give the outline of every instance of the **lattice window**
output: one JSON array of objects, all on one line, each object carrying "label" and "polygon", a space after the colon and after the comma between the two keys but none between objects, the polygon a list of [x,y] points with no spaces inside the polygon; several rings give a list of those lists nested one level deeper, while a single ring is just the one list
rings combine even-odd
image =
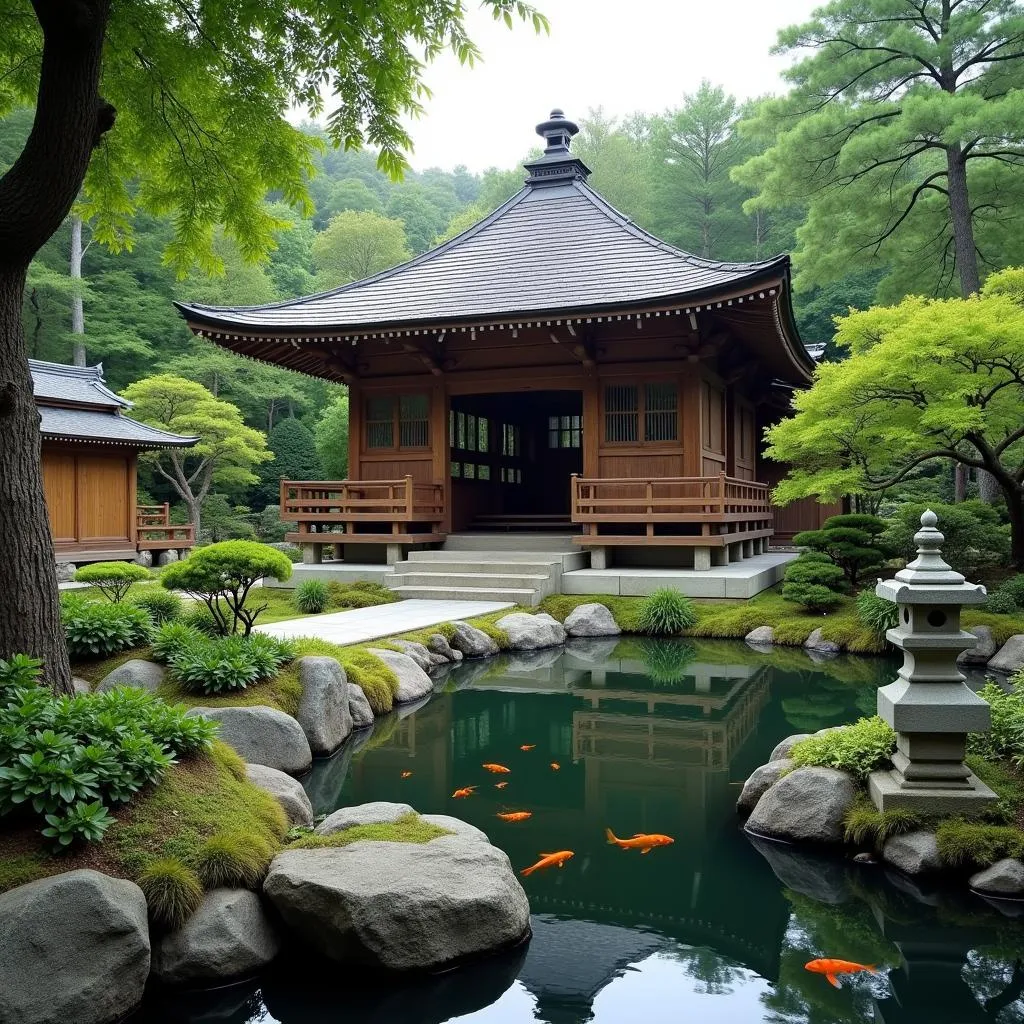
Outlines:
[{"label": "lattice window", "polygon": [[608,385],[605,389],[604,411],[605,415],[605,440],[609,443],[620,443],[637,442],[639,435],[639,388],[635,385]]},{"label": "lattice window", "polygon": [[466,462],[463,466],[463,479],[476,479],[476,468],[475,464]]},{"label": "lattice window", "polygon": [[502,424],[502,455],[505,457],[517,457],[521,454],[520,447],[520,430],[518,426],[509,424]]},{"label": "lattice window", "polygon": [[399,402],[399,426],[400,446],[404,448],[417,447],[427,447],[429,443],[429,400],[426,394],[402,395]]},{"label": "lattice window", "polygon": [[581,448],[581,415],[563,415],[561,416],[549,416],[548,421],[549,448],[556,449]]},{"label": "lattice window", "polygon": [[678,398],[676,384],[669,382],[653,382],[645,384],[644,436],[646,442],[669,442],[678,440]]},{"label": "lattice window", "polygon": [[486,464],[482,464],[477,467],[477,480],[490,481],[490,466]]},{"label": "lattice window", "polygon": [[461,463],[457,461],[451,461],[451,476],[454,478],[461,478]]},{"label": "lattice window", "polygon": [[367,399],[366,406],[366,445],[368,449],[389,449],[394,448],[395,433],[394,427],[395,409],[395,401],[393,397],[376,397]]},{"label": "lattice window", "polygon": [[477,452],[485,453],[489,451],[489,439],[490,429],[489,420],[484,417],[479,417],[478,420]]},{"label": "lattice window", "polygon": [[477,449],[477,419],[475,415],[467,414],[466,418],[465,445],[466,450],[475,452]]}]

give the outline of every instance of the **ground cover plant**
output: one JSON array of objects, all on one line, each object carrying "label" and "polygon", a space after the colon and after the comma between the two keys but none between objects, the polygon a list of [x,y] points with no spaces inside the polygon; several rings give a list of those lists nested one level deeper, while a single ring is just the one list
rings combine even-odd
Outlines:
[{"label": "ground cover plant", "polygon": [[264,602],[249,599],[252,587],[269,577],[284,581],[292,575],[292,564],[285,555],[273,548],[253,541],[233,540],[222,542],[198,549],[187,559],[167,567],[160,578],[164,588],[183,591],[203,602],[222,635],[232,635],[240,630],[246,635],[250,634],[256,619],[266,606]]},{"label": "ground cover plant", "polygon": [[112,602],[120,602],[134,583],[153,579],[150,572],[142,566],[132,562],[115,561],[93,563],[78,569],[74,575],[74,581],[91,584]]},{"label": "ground cover plant", "polygon": [[62,601],[61,619],[69,656],[74,660],[105,657],[139,646],[147,641],[153,620],[145,609],[130,604],[89,601],[71,598]]},{"label": "ground cover plant", "polygon": [[153,588],[149,588],[134,595],[130,598],[130,604],[143,609],[148,613],[153,622],[157,626],[176,620],[181,616],[183,609],[183,603],[179,595],[171,591]]},{"label": "ground cover plant", "polygon": [[893,729],[878,716],[863,718],[853,724],[811,736],[795,744],[788,755],[796,767],[817,766],[832,768],[847,772],[863,782],[871,771],[888,766],[896,747],[896,735]]},{"label": "ground cover plant", "polygon": [[340,848],[362,840],[424,844],[432,840],[452,833],[421,818],[416,812],[402,816],[390,823],[357,825],[343,830],[325,835],[316,834],[312,829],[297,828],[290,831],[288,849]]}]

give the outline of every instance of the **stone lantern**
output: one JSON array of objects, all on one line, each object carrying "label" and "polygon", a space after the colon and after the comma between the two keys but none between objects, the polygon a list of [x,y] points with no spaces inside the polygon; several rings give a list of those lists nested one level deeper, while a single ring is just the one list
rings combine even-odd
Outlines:
[{"label": "stone lantern", "polygon": [[996,800],[996,795],[964,765],[966,734],[990,729],[990,707],[967,687],[955,661],[959,654],[977,644],[977,637],[960,629],[961,605],[982,603],[986,597],[985,587],[969,583],[943,560],[940,549],[944,537],[936,528],[937,516],[928,510],[921,517],[922,528],[915,536],[918,556],[891,580],[879,581],[875,594],[898,605],[899,624],[886,632],[887,639],[904,652],[904,662],[895,681],[878,690],[878,714],[898,732],[892,770],[873,772],[869,778],[870,797],[879,811],[901,806],[925,814],[977,814]]}]

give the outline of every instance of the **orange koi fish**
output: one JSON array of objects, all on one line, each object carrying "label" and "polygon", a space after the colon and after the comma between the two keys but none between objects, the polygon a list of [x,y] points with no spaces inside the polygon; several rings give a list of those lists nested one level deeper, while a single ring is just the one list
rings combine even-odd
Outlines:
[{"label": "orange koi fish", "polygon": [[402,771],[400,777],[403,779],[408,779],[413,775],[413,771]]},{"label": "orange koi fish", "polygon": [[550,768],[555,771],[560,770],[560,764],[556,762],[550,763]]},{"label": "orange koi fish", "polygon": [[541,859],[535,864],[525,869],[520,870],[521,875],[527,876],[538,870],[554,866],[562,868],[566,862],[574,856],[574,851],[560,851],[551,853],[542,853],[539,855]]},{"label": "orange koi fish", "polygon": [[510,769],[503,765],[491,763],[481,765],[484,769],[490,772],[498,774],[506,774],[510,773]]},{"label": "orange koi fish", "polygon": [[503,789],[508,786],[508,781],[503,781],[495,784],[495,788]]},{"label": "orange koi fish", "polygon": [[469,786],[457,790],[452,794],[452,798],[465,798],[471,796],[477,787],[475,786]]},{"label": "orange koi fish", "polygon": [[621,839],[615,836],[610,828],[606,828],[606,834],[607,842],[618,846],[623,849],[640,849],[642,854],[648,854],[653,847],[668,845],[674,843],[674,838],[661,834],[645,834],[639,833],[628,839]]},{"label": "orange koi fish", "polygon": [[805,964],[805,969],[814,973],[824,974],[828,982],[836,988],[840,988],[837,975],[867,972],[874,974],[878,973],[875,966],[856,963],[838,959],[825,958],[811,961]]},{"label": "orange koi fish", "polygon": [[535,749],[536,744],[522,744],[519,749],[525,752]]},{"label": "orange koi fish", "polygon": [[500,819],[507,822],[518,822],[526,820],[532,817],[532,812],[524,811],[508,812],[498,813],[496,816]]}]

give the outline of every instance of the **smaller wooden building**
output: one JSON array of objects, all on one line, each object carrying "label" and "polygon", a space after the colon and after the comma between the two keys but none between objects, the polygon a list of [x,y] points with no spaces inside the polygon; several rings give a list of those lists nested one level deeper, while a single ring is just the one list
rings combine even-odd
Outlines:
[{"label": "smaller wooden building", "polygon": [[173,434],[139,422],[123,414],[132,404],[114,393],[105,384],[101,365],[81,368],[30,359],[36,405],[40,415],[42,473],[53,542],[58,561],[77,563],[108,560],[135,559],[140,551],[182,551],[193,547],[192,526],[170,525],[168,506],[137,506],[137,456],[140,451],[194,445],[198,439]]}]

